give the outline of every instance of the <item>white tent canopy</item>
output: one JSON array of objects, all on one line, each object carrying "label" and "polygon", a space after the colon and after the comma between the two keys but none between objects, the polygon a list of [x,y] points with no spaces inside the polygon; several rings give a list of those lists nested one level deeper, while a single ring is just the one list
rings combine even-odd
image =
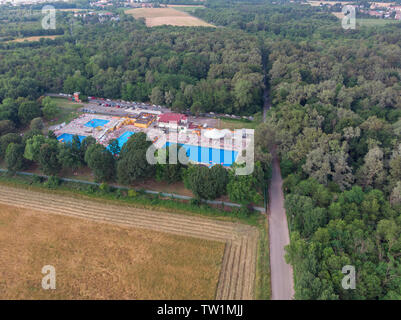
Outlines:
[{"label": "white tent canopy", "polygon": [[205,137],[211,139],[221,139],[231,134],[230,130],[226,129],[221,130],[215,129],[210,129],[212,130],[207,130],[204,134]]}]

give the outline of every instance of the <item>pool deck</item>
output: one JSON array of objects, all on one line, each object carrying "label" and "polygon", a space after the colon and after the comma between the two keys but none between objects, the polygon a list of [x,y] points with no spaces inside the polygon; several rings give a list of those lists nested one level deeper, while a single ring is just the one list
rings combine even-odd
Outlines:
[{"label": "pool deck", "polygon": [[[88,136],[92,136],[100,142],[104,139],[106,135],[108,130],[118,124],[122,119],[118,117],[113,117],[100,115],[90,114],[84,114],[54,132],[58,136],[64,133],[75,135]],[[102,120],[109,121],[108,123],[103,126],[99,129],[86,126],[86,124],[94,119],[98,119]]]},{"label": "pool deck", "polygon": [[[245,135],[241,130],[227,134],[224,139],[210,139],[204,136],[207,129],[197,133],[191,131],[185,132],[174,132],[164,133],[154,124],[148,128],[139,128],[133,125],[122,125],[127,118],[108,116],[97,114],[84,114],[67,124],[56,129],[55,134],[59,136],[65,133],[73,135],[86,136],[93,136],[97,141],[105,146],[109,145],[111,140],[118,138],[129,131],[134,133],[143,132],[147,134],[149,140],[152,141],[157,149],[163,148],[167,142],[171,143],[195,146],[200,146],[205,148],[222,149],[228,151],[238,152],[235,161],[241,155],[243,150],[248,150],[248,148],[253,146],[253,130],[248,130]],[[110,121],[102,127],[92,128],[85,125],[95,119]],[[190,161],[196,163],[198,162]]]}]

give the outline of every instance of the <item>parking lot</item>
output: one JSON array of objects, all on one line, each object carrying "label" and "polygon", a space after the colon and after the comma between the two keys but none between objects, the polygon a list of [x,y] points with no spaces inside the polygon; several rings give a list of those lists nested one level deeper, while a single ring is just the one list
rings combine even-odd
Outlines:
[{"label": "parking lot", "polygon": [[[88,103],[83,103],[85,106],[78,110],[84,113],[99,114],[114,116],[124,117],[143,112],[149,112],[157,114],[172,112],[168,107],[140,102],[132,102],[121,100],[116,100],[94,97],[88,97]],[[202,125],[206,124],[206,127],[219,127],[219,123],[217,118],[242,119],[253,120],[253,117],[243,117],[234,115],[210,113],[202,113],[197,116],[190,114],[190,112],[182,112],[187,115],[190,122],[198,125]],[[47,94],[48,96],[61,97],[68,99],[74,97],[70,94]]]},{"label": "parking lot", "polygon": [[115,100],[100,98],[92,97],[88,97],[89,101],[89,103],[95,105],[106,108],[115,109],[121,109],[121,111],[129,109],[143,109],[155,111],[158,111],[162,113],[168,112],[171,111],[167,108],[159,105],[154,105],[146,103],[136,102],[130,102],[122,100]]}]

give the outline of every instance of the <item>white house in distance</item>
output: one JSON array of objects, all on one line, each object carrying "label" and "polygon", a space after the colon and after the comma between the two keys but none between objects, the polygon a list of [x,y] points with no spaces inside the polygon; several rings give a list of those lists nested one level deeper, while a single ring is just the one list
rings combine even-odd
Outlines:
[{"label": "white house in distance", "polygon": [[163,113],[165,114],[160,114],[158,117],[158,124],[160,128],[165,128],[184,131],[187,129],[188,125],[188,118],[186,115],[178,113]]}]

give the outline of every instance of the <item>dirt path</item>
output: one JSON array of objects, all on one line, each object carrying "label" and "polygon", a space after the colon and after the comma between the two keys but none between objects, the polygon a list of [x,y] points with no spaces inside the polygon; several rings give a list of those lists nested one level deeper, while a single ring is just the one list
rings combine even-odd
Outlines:
[{"label": "dirt path", "polygon": [[285,252],[284,247],[290,243],[286,213],[284,207],[284,197],[282,189],[282,179],[278,159],[276,154],[274,151],[273,157],[272,177],[269,192],[270,199],[269,204],[269,229],[270,251],[272,299],[273,300],[288,300],[292,299],[294,295],[293,278],[293,273],[292,266],[286,263],[284,258]]},{"label": "dirt path", "polygon": [[110,205],[99,202],[71,197],[16,188],[0,185],[0,203],[31,209],[69,216],[147,229],[187,236],[225,242],[226,246],[215,299],[254,299],[254,290],[258,237],[258,230],[254,227],[238,223],[234,223],[170,213],[140,209],[122,205]]}]

